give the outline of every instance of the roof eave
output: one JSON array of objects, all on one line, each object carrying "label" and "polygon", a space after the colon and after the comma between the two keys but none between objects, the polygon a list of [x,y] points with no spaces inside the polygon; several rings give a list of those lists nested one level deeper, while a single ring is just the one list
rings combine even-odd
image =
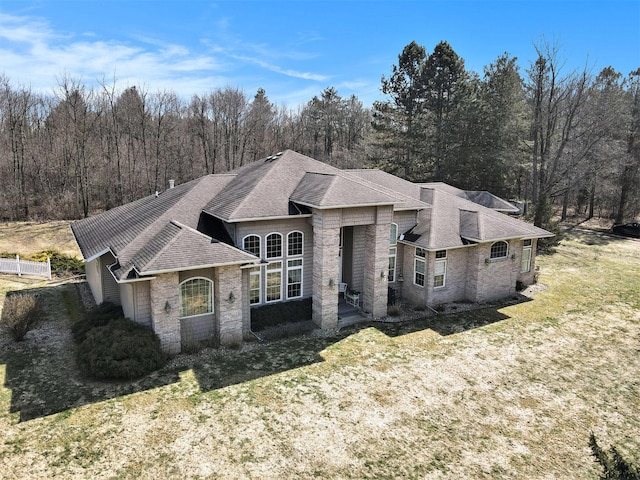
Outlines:
[{"label": "roof eave", "polygon": [[199,269],[221,267],[227,266],[242,265],[259,265],[261,261],[257,260],[245,260],[241,261],[226,262],[218,263],[197,265],[186,267],[182,267],[166,269],[152,270],[147,271],[143,270],[139,272],[142,275],[156,275],[166,273],[195,270]]},{"label": "roof eave", "polygon": [[395,202],[380,202],[360,204],[346,204],[326,206],[321,206],[295,200],[290,200],[297,204],[316,209],[321,210],[341,209],[348,208],[375,207],[376,206],[391,206],[395,205]]}]

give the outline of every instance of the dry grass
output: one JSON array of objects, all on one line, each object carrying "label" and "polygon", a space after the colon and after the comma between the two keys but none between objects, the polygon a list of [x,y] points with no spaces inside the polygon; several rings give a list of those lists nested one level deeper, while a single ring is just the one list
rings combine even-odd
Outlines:
[{"label": "dry grass", "polygon": [[0,342],[0,397],[0,477],[9,478],[351,478],[596,479],[599,473],[588,446],[590,430],[606,449],[612,442],[630,459],[640,461],[640,243],[573,232],[552,256],[541,258],[541,281],[549,287],[529,302],[498,309],[487,309],[401,324],[375,324],[345,331],[333,337],[300,337],[237,351],[205,350],[193,356],[178,356],[168,368],[142,381],[129,383],[88,382],[76,373],[67,325],[77,306],[76,288],[72,283],[42,291],[51,311],[48,321],[18,346]]},{"label": "dry grass", "polygon": [[42,251],[53,247],[62,253],[76,257],[81,258],[80,252],[71,233],[69,221],[54,221],[46,223],[36,222],[20,222],[0,223],[0,252],[14,252],[24,255],[28,255]]}]

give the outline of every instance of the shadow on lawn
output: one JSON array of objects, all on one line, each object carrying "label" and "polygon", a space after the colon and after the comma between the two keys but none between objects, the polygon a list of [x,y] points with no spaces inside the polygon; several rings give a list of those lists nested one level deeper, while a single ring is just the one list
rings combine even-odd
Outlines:
[{"label": "shadow on lawn", "polygon": [[[70,325],[81,304],[76,283],[30,290],[41,295],[48,313],[47,317],[40,327],[28,334],[23,342],[16,343],[0,338],[3,343],[0,352],[0,368],[5,367],[4,387],[10,390],[9,414],[19,413],[19,422],[61,412],[77,407],[180,382],[180,373],[192,369],[201,391],[205,392],[325,361],[320,352],[330,346],[371,326],[390,337],[405,335],[429,329],[443,336],[488,325],[509,318],[494,307],[448,315],[434,316],[398,323],[370,322],[347,327],[330,336],[299,336],[240,350],[221,350],[207,349],[192,355],[179,355],[161,370],[135,381],[117,382],[93,381],[81,375],[75,360],[75,347],[70,332]],[[0,405],[4,408],[1,394]]]}]

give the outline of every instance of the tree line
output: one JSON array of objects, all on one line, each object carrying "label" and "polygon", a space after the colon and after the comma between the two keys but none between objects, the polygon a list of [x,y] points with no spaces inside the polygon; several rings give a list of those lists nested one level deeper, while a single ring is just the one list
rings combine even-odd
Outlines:
[{"label": "tree line", "polygon": [[556,45],[536,44],[536,57],[522,73],[514,58],[504,53],[479,74],[465,68],[464,61],[447,42],[439,42],[431,53],[413,41],[403,49],[389,75],[381,78],[381,91],[386,98],[366,109],[356,96],[343,97],[331,86],[297,109],[272,103],[261,88],[251,98],[241,89],[226,87],[185,99],[170,90],[150,92],[135,86],[119,92],[112,81],[91,89],[78,80],[64,76],[51,96],[33,92],[29,87],[13,85],[7,75],[0,76],[0,220],[79,218],[166,189],[170,178],[182,183],[205,174],[225,172],[288,148],[341,168],[377,167],[413,181],[443,181],[468,190],[488,190],[500,196],[527,202],[536,225],[548,227],[553,214],[608,217],[620,222],[640,215],[640,69],[625,76],[609,66],[594,76],[587,68],[567,72]]}]

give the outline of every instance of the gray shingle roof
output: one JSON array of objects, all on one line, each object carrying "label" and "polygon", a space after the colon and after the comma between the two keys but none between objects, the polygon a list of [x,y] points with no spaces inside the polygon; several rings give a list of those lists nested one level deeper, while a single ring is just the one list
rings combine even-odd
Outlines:
[{"label": "gray shingle roof", "polygon": [[432,209],[418,213],[418,224],[407,233],[405,241],[430,250],[435,250],[460,247],[478,242],[487,242],[512,238],[537,238],[553,236],[551,233],[523,221],[478,204],[461,197],[446,184],[428,184],[430,187],[423,187],[432,203]]},{"label": "gray shingle roof", "polygon": [[431,188],[436,188],[461,198],[469,200],[475,203],[497,211],[513,213],[519,212],[518,208],[509,202],[487,191],[477,191],[463,190],[441,182],[432,182],[430,183],[415,184],[420,187]]}]

